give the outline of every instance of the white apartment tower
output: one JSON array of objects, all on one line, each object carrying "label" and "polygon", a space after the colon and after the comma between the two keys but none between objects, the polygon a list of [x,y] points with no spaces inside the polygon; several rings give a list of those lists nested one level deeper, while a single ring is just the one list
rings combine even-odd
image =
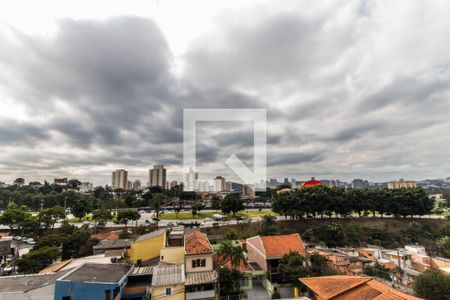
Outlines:
[{"label": "white apartment tower", "polygon": [[198,182],[197,184],[198,176],[198,172],[195,172],[191,167],[187,173],[185,173],[184,184],[185,182],[184,190],[187,191],[194,191],[198,190]]},{"label": "white apartment tower", "polygon": [[124,169],[119,169],[117,170],[112,172],[112,188],[115,189],[122,189],[127,190],[128,186],[128,172]]},{"label": "white apartment tower", "polygon": [[163,188],[164,190],[166,187],[166,170],[163,165],[155,165],[152,167],[154,168],[149,170],[149,186],[152,187],[159,186]]},{"label": "white apartment tower", "polygon": [[214,191],[216,192],[220,192],[225,191],[225,178],[221,176],[217,176],[214,180]]}]

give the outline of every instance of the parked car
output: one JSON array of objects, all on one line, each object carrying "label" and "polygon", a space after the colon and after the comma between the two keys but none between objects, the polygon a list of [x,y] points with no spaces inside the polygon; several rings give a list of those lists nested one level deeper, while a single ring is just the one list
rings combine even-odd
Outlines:
[{"label": "parked car", "polygon": [[36,244],[35,240],[32,238],[28,238],[26,241],[27,243],[32,245]]},{"label": "parked car", "polygon": [[20,236],[15,236],[14,235],[13,240],[20,241],[22,240],[22,237]]}]

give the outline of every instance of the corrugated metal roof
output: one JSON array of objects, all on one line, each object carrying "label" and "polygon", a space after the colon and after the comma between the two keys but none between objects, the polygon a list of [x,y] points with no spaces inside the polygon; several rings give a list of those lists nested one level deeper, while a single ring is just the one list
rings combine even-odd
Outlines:
[{"label": "corrugated metal roof", "polygon": [[148,275],[149,275],[153,274],[155,266],[145,266],[143,267],[138,267],[134,269],[130,275],[131,276]]},{"label": "corrugated metal roof", "polygon": [[175,265],[161,264],[156,266],[153,271],[152,286],[155,287],[171,285],[175,285],[183,283],[185,279],[184,276],[184,265]]},{"label": "corrugated metal roof", "polygon": [[218,278],[218,276],[217,272],[213,270],[214,271],[208,271],[189,273],[187,274],[185,284],[186,286],[193,285],[203,284],[216,282]]}]

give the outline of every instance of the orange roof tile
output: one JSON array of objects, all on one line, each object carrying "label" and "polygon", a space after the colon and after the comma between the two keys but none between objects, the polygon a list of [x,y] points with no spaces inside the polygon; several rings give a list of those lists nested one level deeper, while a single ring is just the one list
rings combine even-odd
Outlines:
[{"label": "orange roof tile", "polygon": [[302,282],[310,289],[315,293],[324,299],[331,299],[339,295],[348,290],[361,285],[372,279],[370,277],[366,277],[350,276],[342,275],[340,276],[324,276],[320,277],[300,278],[301,283]]},{"label": "orange roof tile", "polygon": [[339,275],[335,276],[329,276],[305,278],[298,279],[303,283],[318,296],[326,300],[332,299],[335,300],[347,300],[351,299],[372,300],[419,300],[419,298],[409,295],[394,289],[385,284],[381,283],[370,277],[349,276],[343,275]]},{"label": "orange roof tile", "polygon": [[295,252],[304,253],[305,251],[304,243],[298,234],[291,234],[289,235],[260,236],[265,250],[265,252],[267,257],[274,256],[282,256],[291,252]]},{"label": "orange roof tile", "polygon": [[212,253],[212,247],[208,239],[206,234],[202,233],[199,231],[193,231],[185,236],[185,250],[186,254],[190,255],[203,254],[208,254]]}]

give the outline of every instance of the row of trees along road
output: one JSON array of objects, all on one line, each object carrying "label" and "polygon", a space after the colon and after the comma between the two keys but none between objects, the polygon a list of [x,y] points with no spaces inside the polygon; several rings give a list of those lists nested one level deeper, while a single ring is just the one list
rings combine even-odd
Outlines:
[{"label": "row of trees along road", "polygon": [[353,189],[331,188],[324,186],[316,186],[282,193],[275,196],[272,207],[274,211],[283,215],[298,219],[308,216],[314,217],[319,216],[323,217],[326,216],[330,217],[334,215],[346,216],[356,212],[359,216],[366,215],[372,215],[375,217],[377,213],[381,215],[391,215],[405,217],[410,216],[430,214],[434,206],[434,200],[429,198],[425,191],[421,188],[403,189]]}]

